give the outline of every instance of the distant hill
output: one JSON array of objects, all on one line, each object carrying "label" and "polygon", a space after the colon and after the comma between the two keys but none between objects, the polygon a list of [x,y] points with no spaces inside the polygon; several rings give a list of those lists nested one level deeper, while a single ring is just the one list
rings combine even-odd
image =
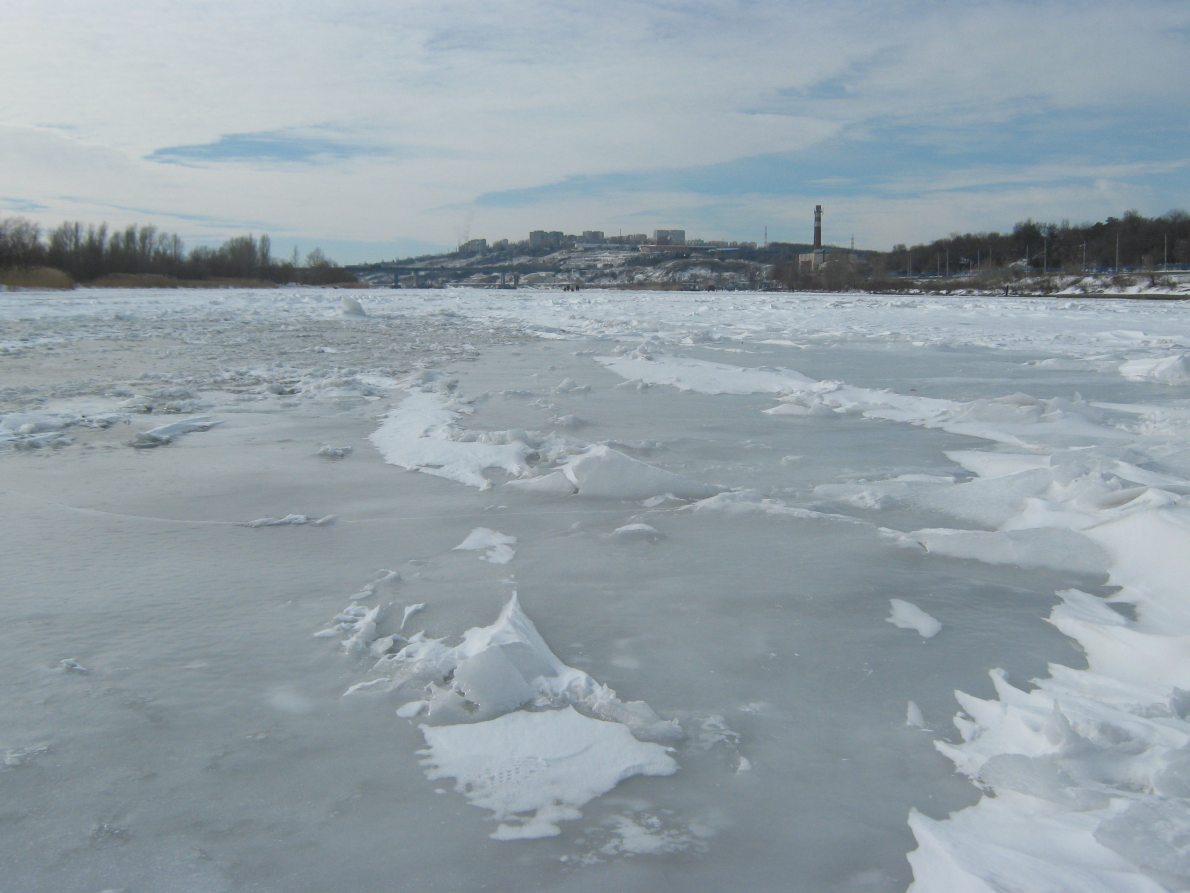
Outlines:
[{"label": "distant hill", "polygon": [[[812,245],[796,243],[773,243],[763,246],[730,247],[694,245],[639,246],[614,244],[582,245],[551,251],[531,251],[522,245],[480,252],[434,255],[389,262],[350,267],[364,282],[386,287],[439,287],[455,284],[478,287],[514,287],[521,286],[707,290],[712,289],[759,289],[777,287],[772,275],[783,264],[796,263],[799,256],[812,251]],[[867,258],[872,252],[854,252],[856,258]]]}]

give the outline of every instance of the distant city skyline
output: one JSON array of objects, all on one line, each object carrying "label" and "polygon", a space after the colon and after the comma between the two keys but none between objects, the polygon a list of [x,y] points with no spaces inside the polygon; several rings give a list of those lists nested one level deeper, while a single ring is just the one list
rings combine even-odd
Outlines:
[{"label": "distant city skyline", "polygon": [[343,264],[450,250],[474,237],[519,239],[532,230],[640,232],[683,227],[691,238],[763,242],[808,242],[814,204],[826,206],[823,241],[880,250],[960,231],[1003,231],[1022,219],[1093,221],[1134,209],[1150,216],[1190,205],[1190,7],[1182,0],[953,4],[725,0],[718,2],[560,4],[529,0],[514,6],[429,0],[273,4],[186,0],[168,4],[98,4],[85,0],[7,0],[0,8],[0,29],[9,38],[0,65],[6,91],[0,118],[0,216],[26,216],[49,228],[65,221],[153,224],[182,236],[188,245],[217,244],[236,233],[270,233],[277,254],[318,247]]}]

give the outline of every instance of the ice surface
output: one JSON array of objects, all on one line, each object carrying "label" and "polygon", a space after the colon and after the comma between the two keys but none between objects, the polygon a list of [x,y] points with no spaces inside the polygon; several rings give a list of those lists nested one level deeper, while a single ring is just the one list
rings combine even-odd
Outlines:
[{"label": "ice surface", "polygon": [[1184,589],[1190,574],[1190,322],[1177,302],[714,293],[370,291],[348,302],[335,290],[98,291],[0,293],[0,496],[5,597],[0,612],[0,861],[11,889],[316,891],[351,888],[618,890],[1186,890],[1190,881],[1190,617]]}]

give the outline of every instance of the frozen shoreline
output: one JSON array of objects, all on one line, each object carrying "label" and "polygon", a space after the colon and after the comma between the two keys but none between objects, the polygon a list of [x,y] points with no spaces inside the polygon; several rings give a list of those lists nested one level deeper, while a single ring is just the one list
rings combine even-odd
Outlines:
[{"label": "frozen shoreline", "polygon": [[[96,870],[109,886],[161,883],[165,851],[176,881],[200,888],[316,889],[341,871],[366,884],[392,871],[379,843],[395,821],[426,877],[454,885],[484,875],[510,887],[529,874],[552,889],[655,888],[660,865],[676,890],[698,875],[781,889],[971,889],[1015,865],[1011,890],[1066,882],[1074,858],[1090,865],[1080,888],[1171,890],[1186,882],[1187,792],[1177,785],[1187,750],[1187,626],[1173,557],[1187,540],[1190,325],[1168,304],[775,294],[674,295],[354,292],[358,313],[333,292],[143,294],[0,297],[0,498],[20,588],[4,621],[5,711],[22,719],[4,738],[0,785],[33,804],[12,813],[0,854],[21,879],[76,890]],[[508,806],[548,801],[498,800],[504,837],[557,831],[552,843],[494,842],[484,812],[426,782],[478,775],[440,755],[428,780],[417,763],[418,722],[392,672],[371,667],[425,632],[428,641],[482,628],[516,590],[556,665],[645,708],[602,714],[580,698],[576,709],[649,737],[640,723],[675,722],[682,735],[665,740],[677,772],[662,777],[663,760],[627,749],[610,794],[559,796],[566,809],[528,821]],[[325,812],[281,820],[297,803],[216,808],[243,779],[222,766],[257,766],[247,790],[266,800],[287,776]],[[523,673],[483,692],[514,718],[540,664],[514,662]],[[555,750],[520,756],[519,773],[582,750],[565,744],[602,731],[559,721]],[[321,842],[307,857],[277,849],[264,830],[282,820],[290,835]],[[23,852],[21,843],[56,828],[64,842],[55,864]],[[216,767],[192,777],[161,759],[162,747]],[[308,638],[340,611],[342,650]],[[193,831],[158,797],[162,786],[198,815]],[[353,751],[355,765],[305,748],[300,740]],[[343,772],[355,807],[317,780]],[[243,822],[260,830],[222,844],[221,830]],[[959,737],[946,733],[961,688]],[[995,799],[951,776],[950,761]],[[781,828],[759,828],[750,815],[778,816]],[[1066,856],[1029,855],[1045,839]],[[747,839],[764,842],[768,858],[748,855]],[[467,709],[441,728],[469,729]],[[528,869],[508,849],[531,846]],[[400,808],[373,791],[400,789]],[[154,774],[137,779],[132,754]]]}]

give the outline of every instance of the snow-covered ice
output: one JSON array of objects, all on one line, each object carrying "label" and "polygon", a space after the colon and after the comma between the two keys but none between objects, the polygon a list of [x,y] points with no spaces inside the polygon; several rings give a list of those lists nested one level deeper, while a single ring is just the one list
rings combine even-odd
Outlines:
[{"label": "snow-covered ice", "polygon": [[429,779],[452,777],[470,802],[493,812],[499,820],[519,819],[522,812],[532,816],[519,822],[503,821],[492,836],[503,841],[560,835],[559,821],[581,819],[579,808],[633,775],[671,775],[678,766],[660,745],[638,741],[624,725],[590,718],[569,707],[543,712],[514,711],[480,723],[422,727],[428,746],[425,762]]},{"label": "snow-covered ice", "polygon": [[6,889],[266,891],[353,889],[915,891],[1180,891],[1190,888],[1190,384],[1190,320],[1179,302],[852,295],[510,291],[99,291],[0,293],[0,539],[5,592],[0,609],[0,860]]}]

